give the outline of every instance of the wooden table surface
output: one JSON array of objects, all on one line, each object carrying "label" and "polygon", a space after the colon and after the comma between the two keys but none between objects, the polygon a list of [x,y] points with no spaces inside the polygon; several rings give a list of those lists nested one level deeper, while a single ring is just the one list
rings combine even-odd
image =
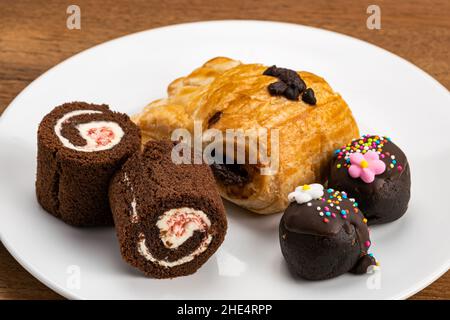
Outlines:
[{"label": "wooden table surface", "polygon": [[[335,1],[317,0],[313,1],[293,0],[263,0],[255,1],[227,0],[215,1],[183,0],[163,1],[159,0],[107,1],[40,1],[0,0],[0,114],[16,95],[38,76],[56,64],[78,52],[105,41],[134,32],[171,24],[205,20],[234,19],[253,19],[282,21],[308,25],[335,31],[359,38],[384,48],[412,62],[430,74],[446,87],[450,87],[449,59],[450,39],[450,1],[424,1],[418,0],[398,1],[353,1],[343,0]],[[57,299],[61,297],[43,285],[20,266],[0,243],[0,299]],[[412,299],[450,299],[450,271],[415,296]],[[366,25],[367,14],[366,9],[369,4],[377,4],[381,10],[381,30],[369,30]],[[67,8],[71,4],[77,4],[81,10],[81,30],[70,30],[66,28]]]}]

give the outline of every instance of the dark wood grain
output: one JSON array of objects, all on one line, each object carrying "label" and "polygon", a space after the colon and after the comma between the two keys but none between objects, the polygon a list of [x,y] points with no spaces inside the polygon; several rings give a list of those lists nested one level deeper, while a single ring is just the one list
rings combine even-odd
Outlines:
[{"label": "dark wood grain", "polygon": [[[399,1],[351,1],[347,0],[331,1],[275,0],[243,1],[239,0],[215,1],[182,0],[164,1],[159,0],[107,1],[32,1],[0,0],[0,113],[5,109],[15,96],[33,80],[51,67],[76,53],[107,40],[138,31],[177,23],[208,20],[231,19],[253,19],[283,21],[313,26],[335,31],[359,38],[382,47],[412,62],[430,74],[449,89],[450,83],[449,63],[450,33],[450,2],[446,0],[423,1],[419,0]],[[60,297],[31,276],[11,257],[4,247],[0,245],[0,299],[51,299]],[[416,295],[412,299],[450,299],[450,271]],[[369,30],[366,26],[366,7],[373,2],[381,7],[382,21],[381,30]],[[82,20],[81,30],[67,30],[66,25],[66,9],[69,4],[80,5]]]}]

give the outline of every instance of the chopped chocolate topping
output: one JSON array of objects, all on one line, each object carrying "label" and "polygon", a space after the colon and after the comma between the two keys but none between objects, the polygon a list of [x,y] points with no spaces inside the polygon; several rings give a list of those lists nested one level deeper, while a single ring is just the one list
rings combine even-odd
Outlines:
[{"label": "chopped chocolate topping", "polygon": [[300,93],[299,89],[295,87],[289,87],[285,90],[284,95],[287,99],[294,100],[298,100]]},{"label": "chopped chocolate topping", "polygon": [[275,66],[273,66],[269,68],[262,74],[266,75],[276,77],[281,81],[285,83],[286,85],[290,87],[294,87],[298,88],[300,92],[304,91],[306,89],[306,85],[302,79],[300,77],[296,71],[284,68],[279,68]]},{"label": "chopped chocolate topping", "polygon": [[279,69],[275,66],[277,65],[274,65],[270,67],[264,71],[263,75],[271,76],[276,77],[278,77],[277,69]]},{"label": "chopped chocolate topping", "polygon": [[210,127],[219,121],[222,115],[222,112],[218,111],[220,112],[216,112],[208,121],[208,128]]},{"label": "chopped chocolate topping", "polygon": [[220,181],[223,185],[227,186],[231,185],[242,186],[246,184],[249,180],[248,172],[244,168],[244,167],[238,164],[214,164],[210,165],[216,179]]},{"label": "chopped chocolate topping", "polygon": [[288,87],[287,84],[281,81],[279,81],[277,82],[271,83],[268,88],[270,94],[273,95],[282,95]]},{"label": "chopped chocolate topping", "polygon": [[280,81],[270,84],[268,88],[270,95],[284,95],[287,99],[294,100],[298,100],[299,96],[306,88],[306,84],[300,77],[296,71],[284,68],[279,68],[274,65],[265,70],[263,74],[269,76],[277,77]]},{"label": "chopped chocolate topping", "polygon": [[311,105],[315,105],[317,101],[316,100],[315,95],[313,89],[309,88],[308,88],[303,92],[302,96],[302,100],[306,103],[310,104]]}]

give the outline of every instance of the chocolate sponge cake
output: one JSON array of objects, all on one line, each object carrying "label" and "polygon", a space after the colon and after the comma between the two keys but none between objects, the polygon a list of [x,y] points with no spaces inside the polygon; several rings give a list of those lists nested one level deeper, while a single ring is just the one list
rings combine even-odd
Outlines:
[{"label": "chocolate sponge cake", "polygon": [[174,143],[170,141],[149,141],[142,152],[135,153],[115,176],[110,184],[109,197],[122,256],[126,262],[142,271],[148,276],[155,278],[170,278],[192,274],[204,264],[223,242],[227,227],[227,222],[223,205],[217,190],[211,170],[206,164],[175,164],[170,157]]},{"label": "chocolate sponge cake", "polygon": [[71,102],[57,107],[43,118],[38,129],[38,142],[36,192],[38,201],[45,210],[69,224],[76,226],[90,226],[111,225],[113,221],[108,199],[108,187],[113,174],[118,170],[128,157],[140,148],[140,132],[127,115],[110,111],[107,105],[98,105],[81,102]]}]

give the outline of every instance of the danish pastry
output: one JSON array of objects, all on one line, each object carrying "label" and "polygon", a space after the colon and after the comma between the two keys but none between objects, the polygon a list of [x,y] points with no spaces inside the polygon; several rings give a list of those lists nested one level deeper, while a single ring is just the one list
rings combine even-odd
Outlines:
[{"label": "danish pastry", "polygon": [[37,169],[36,180],[36,193],[38,201],[43,208],[51,214],[69,224],[76,226],[94,226],[113,225],[113,220],[108,200],[108,188],[110,180],[114,174],[130,156],[140,148],[140,136],[139,129],[129,118],[126,114],[111,111],[107,105],[99,105],[82,102],[70,102],[57,107],[44,117],[39,126],[38,135]]},{"label": "danish pastry", "polygon": [[[143,143],[153,139],[171,138],[171,133],[178,128],[184,128],[193,133],[197,121],[203,130],[214,129],[224,133],[229,129],[260,132],[261,128],[267,132],[266,142],[277,136],[276,145],[268,142],[260,144],[266,149],[268,158],[257,156],[256,163],[246,162],[238,165],[235,154],[224,154],[225,164],[213,163],[212,167],[221,195],[230,201],[257,213],[266,214],[284,211],[288,204],[287,196],[292,189],[299,185],[325,180],[331,156],[336,148],[359,136],[358,128],[350,109],[340,95],[334,92],[325,80],[309,72],[296,72],[286,69],[265,66],[260,64],[244,64],[238,61],[218,56],[186,76],[173,81],[168,88],[168,97],[152,102],[140,113],[131,118],[142,130]],[[254,147],[246,138],[244,145],[246,157]],[[278,164],[274,170],[262,170],[273,166],[272,160]],[[239,141],[232,141],[233,145],[239,146]],[[228,142],[225,134],[224,143]]]}]

